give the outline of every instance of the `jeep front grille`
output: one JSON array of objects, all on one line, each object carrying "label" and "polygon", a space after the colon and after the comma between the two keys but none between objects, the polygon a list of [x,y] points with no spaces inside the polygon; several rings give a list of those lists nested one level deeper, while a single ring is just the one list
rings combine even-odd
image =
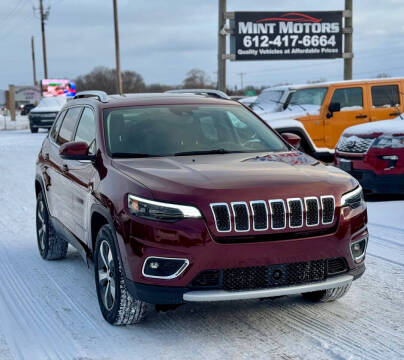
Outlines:
[{"label": "jeep front grille", "polygon": [[328,195],[320,197],[290,198],[285,201],[281,199],[265,201],[261,200],[250,201],[249,203],[241,201],[231,202],[229,206],[227,203],[214,203],[210,204],[214,218],[217,232],[231,232],[233,228],[235,232],[260,231],[271,229],[276,231],[288,228],[292,229],[301,228],[305,226],[312,227],[322,225],[328,225],[334,223],[335,201],[333,196]]},{"label": "jeep front grille", "polygon": [[337,150],[341,152],[352,153],[366,153],[372,144],[374,140],[374,138],[362,138],[355,136],[346,136],[348,137],[342,136],[344,137],[341,137],[337,145]]}]

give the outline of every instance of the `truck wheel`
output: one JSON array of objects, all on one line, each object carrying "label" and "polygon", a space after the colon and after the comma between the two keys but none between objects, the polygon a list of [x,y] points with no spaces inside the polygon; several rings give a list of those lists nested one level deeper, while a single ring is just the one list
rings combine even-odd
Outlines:
[{"label": "truck wheel", "polygon": [[129,325],[140,322],[147,314],[150,307],[148,303],[135,299],[131,296],[126,286],[124,275],[117,253],[115,246],[113,235],[113,228],[109,225],[104,225],[100,230],[97,236],[95,248],[94,260],[96,289],[100,308],[105,320],[114,325]]},{"label": "truck wheel", "polygon": [[37,197],[36,218],[36,223],[37,239],[38,247],[41,257],[46,260],[57,260],[65,258],[67,254],[68,247],[68,243],[57,235],[54,228],[51,223],[49,218],[49,214],[45,200],[43,195],[41,191]]},{"label": "truck wheel", "polygon": [[342,297],[349,291],[351,284],[351,283],[347,284],[347,285],[335,288],[319,291],[304,293],[301,295],[306,299],[315,302],[329,302],[334,301]]}]

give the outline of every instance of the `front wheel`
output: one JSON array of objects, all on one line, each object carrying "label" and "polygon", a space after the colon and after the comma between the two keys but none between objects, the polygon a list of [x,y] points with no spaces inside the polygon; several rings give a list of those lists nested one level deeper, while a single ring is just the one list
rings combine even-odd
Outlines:
[{"label": "front wheel", "polygon": [[350,288],[351,284],[351,283],[347,284],[347,285],[330,289],[312,292],[304,293],[301,295],[306,299],[315,302],[329,302],[334,301],[346,295]]},{"label": "front wheel", "polygon": [[98,233],[96,241],[94,258],[95,276],[97,295],[101,311],[105,320],[114,325],[129,325],[140,322],[147,314],[150,307],[149,304],[133,298],[126,287],[125,280],[122,268],[118,258],[117,250],[115,246],[112,227],[109,225],[104,225]]},{"label": "front wheel", "polygon": [[42,258],[46,260],[57,260],[65,258],[67,254],[68,247],[68,243],[57,235],[53,227],[49,217],[49,213],[47,207],[46,202],[41,191],[37,197],[36,218],[36,222],[37,242],[39,251]]}]

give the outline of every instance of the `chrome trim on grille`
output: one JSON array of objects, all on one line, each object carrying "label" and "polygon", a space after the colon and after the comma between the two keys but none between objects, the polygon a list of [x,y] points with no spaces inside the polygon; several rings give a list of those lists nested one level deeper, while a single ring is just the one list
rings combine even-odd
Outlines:
[{"label": "chrome trim on grille", "polygon": [[[289,216],[289,227],[292,228],[299,228],[303,227],[304,219],[304,212],[303,203],[301,199],[299,198],[288,198],[287,201]],[[301,210],[301,225],[294,226],[290,225],[292,224],[291,218],[292,214],[290,206],[290,202],[292,202],[293,201],[298,201],[300,202]]]},{"label": "chrome trim on grille", "polygon": [[[324,225],[328,225],[333,223],[334,222],[335,212],[335,197],[331,195],[327,195],[325,196],[321,196],[320,198],[321,202],[322,216],[322,224]],[[332,219],[330,222],[324,222],[323,207],[323,199],[326,199],[329,198],[333,200],[333,204]]]},{"label": "chrome trim on grille", "polygon": [[[262,200],[258,200],[254,201],[250,201],[250,205],[252,212],[253,226],[253,230],[256,231],[264,231],[269,229],[269,222],[268,213],[268,209],[266,201]],[[263,204],[265,207],[267,222],[266,228],[260,229],[256,229],[255,224],[255,218],[254,209],[253,205],[256,204]]]},{"label": "chrome trim on grille", "polygon": [[[232,202],[230,203],[231,205],[234,218],[234,230],[237,232],[246,232],[250,231],[250,213],[248,205],[245,201],[241,201],[237,202]],[[248,228],[245,230],[239,230],[237,229],[236,214],[234,207],[236,205],[244,205],[247,211],[248,223]]]},{"label": "chrome trim on grille", "polygon": [[[210,206],[214,217],[216,229],[218,232],[223,233],[231,232],[232,228],[231,219],[231,215],[230,211],[229,206],[228,204],[224,202],[219,202],[221,203],[211,203]],[[229,218],[229,230],[219,230],[217,225],[218,223],[215,213],[214,208],[216,206],[226,206]]]},{"label": "chrome trim on grille", "polygon": [[[275,200],[270,200],[268,201],[270,209],[271,217],[271,229],[274,230],[281,230],[286,228],[286,221],[287,223],[286,214],[286,210],[285,203],[283,199],[273,199]],[[273,213],[272,204],[274,203],[282,203],[284,212],[284,227],[274,228],[273,225]]]},{"label": "chrome trim on grille", "polygon": [[[305,206],[306,216],[305,215],[306,221],[306,226],[309,227],[318,226],[320,222],[320,206],[319,201],[317,197],[304,197]],[[317,223],[313,224],[308,224],[308,214],[307,201],[309,200],[315,200],[317,203]]]},{"label": "chrome trim on grille", "polygon": [[[334,195],[324,195],[319,197],[313,196],[301,198],[294,198],[266,200],[238,201],[232,202],[228,204],[224,202],[213,203],[209,204],[214,217],[216,229],[219,233],[228,233],[232,231],[241,232],[248,232],[251,230],[259,232],[265,231],[269,229],[276,230],[282,230],[286,228],[294,229],[304,227],[313,227],[321,225],[329,225],[334,223],[335,219],[335,214],[336,204]],[[266,223],[266,227],[261,229],[256,227],[256,220],[254,212],[254,204],[261,204],[265,206]],[[241,230],[237,228],[237,220],[235,208],[236,205],[241,205],[245,207],[247,218],[248,216],[248,228]],[[291,206],[292,201],[299,201],[302,209],[302,215],[301,223],[297,226],[292,226],[293,220]],[[309,215],[315,215],[315,212],[308,213],[308,201],[315,201],[317,208],[317,222],[313,224],[308,223]],[[332,199],[332,213],[327,214],[327,217],[332,215],[331,221],[324,221],[324,211],[323,201],[327,199]],[[274,218],[275,214],[274,209],[274,204],[281,204],[284,213],[282,217]],[[220,206],[225,207],[226,212],[222,208],[222,219],[217,218],[215,211],[215,206]],[[224,230],[219,229],[218,224],[223,225],[228,219],[228,229]],[[274,227],[274,220],[279,222],[283,221],[283,227]],[[264,219],[261,218],[261,224],[264,225]],[[232,211],[229,210],[231,205]],[[261,211],[265,211],[261,207]],[[282,208],[278,208],[280,212]],[[287,210],[285,203],[287,203]]]}]

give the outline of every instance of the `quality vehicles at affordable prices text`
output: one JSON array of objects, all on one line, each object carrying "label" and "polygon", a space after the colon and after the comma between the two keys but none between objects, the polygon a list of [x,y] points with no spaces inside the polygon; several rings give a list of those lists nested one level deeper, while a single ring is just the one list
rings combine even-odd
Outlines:
[{"label": "quality vehicles at affordable prices text", "polygon": [[181,94],[148,94],[109,96],[102,92],[83,92],[66,104],[44,141],[37,160],[35,184],[37,200],[36,222],[39,252],[44,259],[60,259],[66,257],[68,241],[79,250],[84,259],[94,261],[96,290],[101,311],[105,319],[112,324],[130,324],[140,321],[153,304],[169,306],[183,303],[263,298],[283,295],[300,294],[313,301],[330,301],[342,297],[352,284],[365,270],[364,260],[368,238],[366,205],[358,181],[336,167],[328,167],[293,147],[300,139],[294,134],[285,134],[283,139],[250,110],[237,102],[203,95]]}]

